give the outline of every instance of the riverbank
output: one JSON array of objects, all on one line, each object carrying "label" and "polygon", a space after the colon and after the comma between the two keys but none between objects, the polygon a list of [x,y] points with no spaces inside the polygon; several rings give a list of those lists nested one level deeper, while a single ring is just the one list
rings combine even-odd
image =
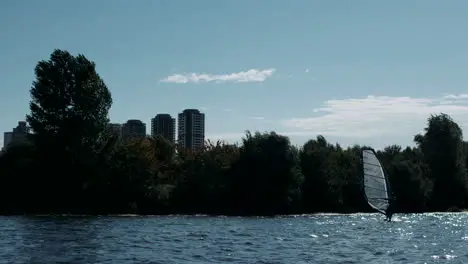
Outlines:
[{"label": "riverbank", "polygon": [[[297,217],[326,216],[367,215],[382,215],[377,212],[364,212],[342,213],[336,213],[316,212],[318,213],[296,214],[288,214],[266,215],[236,215],[214,214],[52,214],[0,214],[0,216],[15,216],[38,217],[77,217],[75,218],[84,217],[151,217],[230,217],[253,218],[267,218],[286,217],[290,217],[292,218]],[[445,214],[449,213],[454,214],[464,214],[468,213],[468,209],[465,209],[457,211],[444,211],[422,212],[415,212],[395,213],[395,215],[403,215],[426,214]]]}]

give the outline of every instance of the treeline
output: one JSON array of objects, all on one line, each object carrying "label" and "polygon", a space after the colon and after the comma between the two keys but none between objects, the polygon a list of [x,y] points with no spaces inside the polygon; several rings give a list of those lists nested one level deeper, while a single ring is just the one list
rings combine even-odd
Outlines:
[{"label": "treeline", "polygon": [[[27,139],[15,142],[0,155],[0,213],[7,214],[38,213],[114,214],[125,213],[156,214],[189,214],[260,215],[324,212],[365,212],[371,210],[364,197],[362,173],[361,146],[345,148],[328,142],[321,136],[309,141],[299,148],[291,145],[288,138],[274,133],[246,133],[240,145],[207,142],[205,148],[199,151],[188,151],[173,145],[162,137],[123,141],[108,130],[108,112],[112,104],[111,94],[104,82],[96,72],[94,63],[82,55],[73,56],[66,51],[55,50],[47,61],[40,61],[35,68],[36,78],[31,88],[30,112],[26,118],[31,130]],[[463,141],[461,128],[445,113],[429,117],[424,133],[414,137],[415,147],[390,146],[377,153],[390,177],[390,181],[396,200],[396,211],[403,212],[445,211],[465,208],[468,199],[467,170],[468,145]]]}]

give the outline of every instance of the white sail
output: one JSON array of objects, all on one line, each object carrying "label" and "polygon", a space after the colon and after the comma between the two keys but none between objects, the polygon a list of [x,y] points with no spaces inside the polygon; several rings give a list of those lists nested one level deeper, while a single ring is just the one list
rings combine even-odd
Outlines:
[{"label": "white sail", "polygon": [[367,201],[371,207],[380,212],[384,214],[389,206],[389,199],[387,182],[385,173],[384,172],[382,166],[375,153],[372,149],[364,149],[362,152],[363,167],[364,177],[364,190],[366,195]]}]

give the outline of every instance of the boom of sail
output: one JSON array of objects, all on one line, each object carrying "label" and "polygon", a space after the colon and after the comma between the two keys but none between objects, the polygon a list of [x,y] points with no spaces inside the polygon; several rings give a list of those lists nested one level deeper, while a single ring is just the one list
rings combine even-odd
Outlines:
[{"label": "boom of sail", "polygon": [[388,209],[390,205],[389,185],[381,163],[377,157],[375,151],[372,149],[363,149],[362,152],[363,172],[364,188],[366,198],[369,205],[380,213],[385,214]]}]

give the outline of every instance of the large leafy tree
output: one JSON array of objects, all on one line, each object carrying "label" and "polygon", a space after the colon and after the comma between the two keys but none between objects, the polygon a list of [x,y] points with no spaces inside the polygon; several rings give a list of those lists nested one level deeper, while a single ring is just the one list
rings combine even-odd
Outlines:
[{"label": "large leafy tree", "polygon": [[253,136],[249,131],[242,140],[242,145],[239,149],[239,159],[233,165],[232,192],[232,196],[233,201],[231,205],[234,211],[241,212],[248,214],[254,214],[258,213],[265,214],[286,213],[289,209],[296,205],[300,196],[299,190],[303,180],[303,176],[299,164],[298,151],[290,143],[288,138],[277,134],[273,132],[261,134],[257,132]]},{"label": "large leafy tree", "polygon": [[26,117],[32,131],[34,142],[41,158],[42,173],[50,177],[44,179],[51,188],[46,194],[50,203],[57,203],[55,210],[76,207],[80,205],[71,206],[67,201],[67,197],[75,201],[79,200],[77,196],[81,195],[89,180],[83,177],[91,177],[96,169],[95,162],[99,160],[97,156],[105,144],[104,137],[108,121],[108,112],[112,103],[111,95],[105,83],[97,73],[95,67],[95,63],[89,60],[83,55],[72,56],[68,51],[56,49],[50,56],[49,60],[39,61],[35,69],[36,78],[30,90],[31,99],[30,106],[30,113]]},{"label": "large leafy tree", "polygon": [[[331,194],[330,190],[332,189],[330,186],[333,181],[328,177],[330,176],[327,170],[329,164],[327,162],[330,158],[331,153],[335,150],[333,145],[329,144],[323,136],[317,136],[316,140],[310,140],[305,143],[300,153],[300,161],[301,169],[304,175],[304,184],[302,185],[303,191],[303,205],[306,211],[310,212],[317,211],[323,211],[329,208],[331,203],[336,202],[332,199],[330,199]],[[335,175],[331,175],[332,178]]]},{"label": "large leafy tree", "polygon": [[430,169],[430,176],[433,180],[434,186],[432,198],[432,207],[437,210],[442,210],[452,206],[462,207],[466,198],[467,190],[467,178],[465,166],[465,157],[464,146],[461,128],[446,114],[443,113],[438,115],[433,115],[428,118],[428,124],[423,135],[416,135],[414,140],[420,148],[427,163]]},{"label": "large leafy tree", "polygon": [[89,60],[83,55],[73,56],[67,51],[56,49],[51,55],[49,61],[39,61],[35,69],[36,78],[30,91],[31,96],[30,111],[27,120],[33,132],[37,137],[58,140],[66,147],[93,146],[105,130],[108,123],[108,112],[112,103],[111,95],[105,83],[96,72],[95,63]]}]

